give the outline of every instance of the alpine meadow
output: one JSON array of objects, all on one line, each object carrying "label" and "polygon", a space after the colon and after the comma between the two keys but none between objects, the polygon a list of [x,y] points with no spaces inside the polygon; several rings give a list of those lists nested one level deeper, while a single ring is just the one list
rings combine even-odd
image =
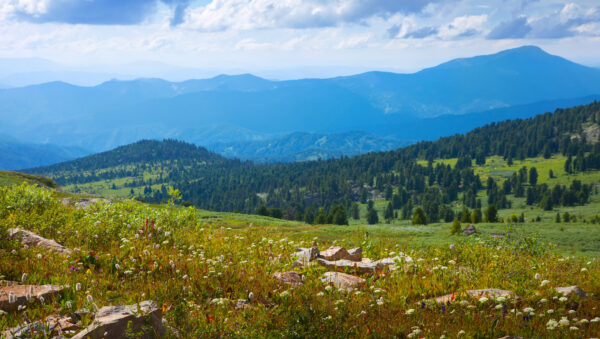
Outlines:
[{"label": "alpine meadow", "polygon": [[595,1],[450,0],[396,1],[356,0],[123,0],[0,0],[0,338],[441,338],[535,339],[600,337],[600,9]]}]

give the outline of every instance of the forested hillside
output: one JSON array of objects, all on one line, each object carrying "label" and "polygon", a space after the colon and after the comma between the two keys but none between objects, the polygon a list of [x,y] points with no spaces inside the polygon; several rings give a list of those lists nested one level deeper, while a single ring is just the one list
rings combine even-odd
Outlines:
[{"label": "forested hillside", "polygon": [[[146,141],[119,148],[113,151],[54,166],[33,169],[28,172],[48,175],[71,190],[97,191],[125,196],[132,195],[148,201],[159,202],[167,200],[170,185],[179,190],[184,203],[211,210],[253,213],[266,211],[278,217],[316,222],[332,221],[331,211],[338,212],[341,208],[347,216],[357,213],[356,203],[371,200],[386,200],[390,202],[385,218],[411,218],[419,206],[423,209],[425,222],[452,221],[457,215],[454,201],[476,210],[484,217],[490,217],[481,209],[491,205],[497,208],[510,208],[512,198],[527,197],[527,205],[537,205],[546,209],[561,205],[586,204],[593,188],[590,184],[574,181],[552,187],[537,180],[539,174],[535,168],[523,168],[501,179],[479,177],[472,167],[484,164],[490,156],[501,156],[509,165],[514,161],[534,157],[549,158],[554,155],[565,156],[565,172],[570,173],[600,169],[600,146],[598,142],[600,113],[600,103],[595,102],[589,105],[559,110],[528,119],[489,124],[465,134],[442,138],[434,142],[423,142],[393,151],[368,154],[351,158],[283,164],[260,165],[225,159],[189,144],[172,141]],[[458,158],[454,165],[433,160]],[[322,218],[329,214],[329,221]]]}]

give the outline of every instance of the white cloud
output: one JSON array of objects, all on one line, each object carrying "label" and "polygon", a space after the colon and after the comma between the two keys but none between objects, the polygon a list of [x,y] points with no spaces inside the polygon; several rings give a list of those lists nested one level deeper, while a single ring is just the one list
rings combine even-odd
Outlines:
[{"label": "white cloud", "polygon": [[439,37],[443,39],[449,39],[472,36],[482,32],[489,17],[485,14],[480,15],[461,16],[454,18],[452,22],[443,26],[439,28]]}]

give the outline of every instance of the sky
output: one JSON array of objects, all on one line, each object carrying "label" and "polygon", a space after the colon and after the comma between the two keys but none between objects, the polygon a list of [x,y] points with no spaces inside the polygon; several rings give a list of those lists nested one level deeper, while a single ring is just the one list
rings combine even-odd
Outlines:
[{"label": "sky", "polygon": [[523,45],[537,45],[549,52],[588,65],[600,67],[600,0],[565,1],[559,0],[233,0],[0,0],[0,58],[43,58],[65,65],[90,69],[96,67],[123,73],[129,68],[144,72],[163,65],[230,73],[251,73],[276,78],[333,76],[371,70],[413,72],[454,58],[485,54]]}]

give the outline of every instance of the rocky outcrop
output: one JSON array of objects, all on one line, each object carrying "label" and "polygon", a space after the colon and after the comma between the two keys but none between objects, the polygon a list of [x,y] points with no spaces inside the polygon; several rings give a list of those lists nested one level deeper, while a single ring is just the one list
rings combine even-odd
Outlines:
[{"label": "rocky outcrop", "polygon": [[335,261],[344,259],[349,260],[350,255],[346,249],[342,247],[337,246],[333,246],[324,251],[320,252],[319,258],[321,258],[328,261]]},{"label": "rocky outcrop", "polygon": [[339,272],[325,272],[321,278],[322,283],[331,284],[335,287],[343,289],[350,289],[357,288],[364,285],[367,281],[365,279],[351,275]]},{"label": "rocky outcrop", "polygon": [[567,287],[556,287],[555,290],[560,293],[564,296],[566,297],[570,295],[576,295],[582,298],[586,298],[588,296],[587,293],[578,286],[569,286]]},{"label": "rocky outcrop", "polygon": [[62,200],[61,198],[61,203],[65,206],[73,206],[73,205],[77,208],[86,209],[90,206],[94,204],[99,202],[110,203],[110,200],[98,198],[83,198],[77,199],[67,198],[63,198]]},{"label": "rocky outcrop", "polygon": [[474,226],[473,225],[469,225],[461,232],[466,235],[471,235],[476,233],[477,232]]},{"label": "rocky outcrop", "polygon": [[352,261],[344,259],[343,260],[331,261],[319,258],[317,261],[320,265],[325,267],[330,270],[335,270],[340,268],[349,269],[357,272],[361,274],[374,273],[384,267],[379,264],[375,263],[367,263]]},{"label": "rocky outcrop", "polygon": [[28,297],[36,299],[39,302],[46,302],[62,294],[63,289],[61,286],[51,285],[13,285],[9,286],[0,287],[0,310],[8,312],[18,310],[18,306],[27,304]]},{"label": "rocky outcrop", "polygon": [[273,274],[273,277],[279,281],[283,283],[295,286],[303,284],[303,282],[301,278],[298,273],[293,271],[288,271],[290,272],[277,272]]},{"label": "rocky outcrop", "polygon": [[317,247],[315,246],[314,246],[310,248],[298,248],[296,252],[297,253],[292,254],[297,258],[300,263],[305,264],[316,259],[319,255],[319,251]]},{"label": "rocky outcrop", "polygon": [[18,228],[12,228],[8,230],[8,235],[9,239],[18,239],[22,245],[26,245],[30,247],[39,247],[66,255],[70,255],[72,252],[72,250],[61,245],[53,240],[44,238],[30,231]]},{"label": "rocky outcrop", "polygon": [[[138,304],[102,307],[97,313],[93,322],[84,330],[73,337],[75,339],[80,339],[87,338],[94,339],[107,338],[122,339],[130,337],[132,335],[137,338],[159,338],[165,335],[166,329],[162,322],[162,310],[152,301],[144,301]],[[127,333],[129,328],[132,333]]]}]

